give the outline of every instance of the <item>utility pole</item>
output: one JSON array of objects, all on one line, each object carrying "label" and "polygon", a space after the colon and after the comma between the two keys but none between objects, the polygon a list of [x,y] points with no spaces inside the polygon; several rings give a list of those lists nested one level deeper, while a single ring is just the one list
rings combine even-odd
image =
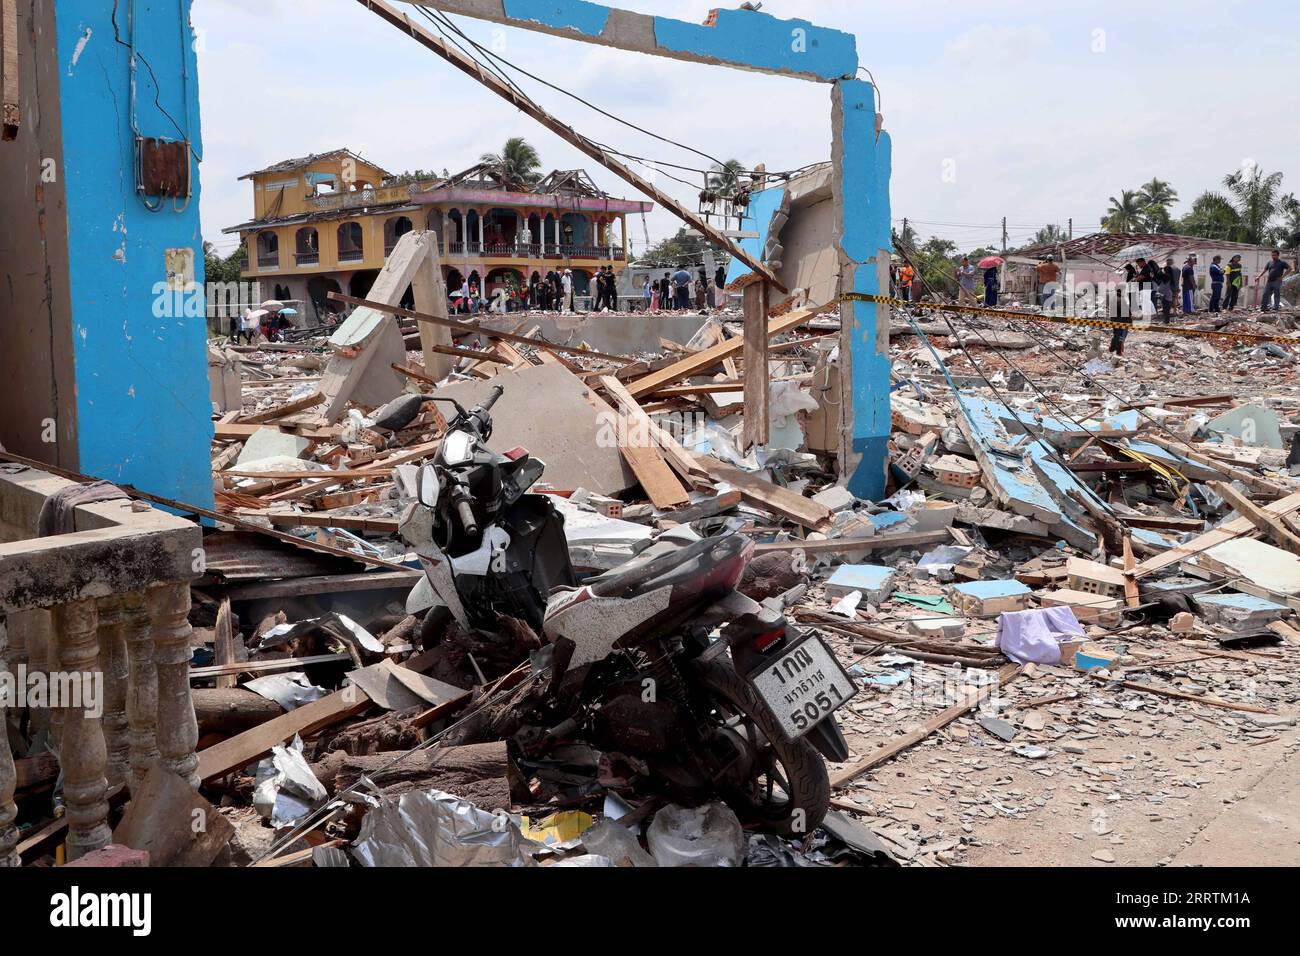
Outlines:
[{"label": "utility pole", "polygon": [[1068,221],[1068,239],[1072,240],[1073,236],[1073,221],[1071,217]]},{"label": "utility pole", "polygon": [[907,243],[908,221],[907,217],[904,217],[902,221],[902,227],[901,238],[904,245],[908,244]]},{"label": "utility pole", "polygon": [[1001,249],[1004,256],[1007,250],[1007,243],[1008,239],[1007,232],[1007,220],[1005,216],[1002,219],[1002,236]]}]

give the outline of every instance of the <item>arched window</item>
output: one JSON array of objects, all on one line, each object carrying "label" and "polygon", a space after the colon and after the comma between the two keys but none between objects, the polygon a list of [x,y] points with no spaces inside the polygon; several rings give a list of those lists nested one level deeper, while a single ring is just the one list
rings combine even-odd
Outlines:
[{"label": "arched window", "polygon": [[384,229],[385,241],[385,256],[391,255],[401,237],[415,229],[412,220],[406,216],[398,216],[385,221]]},{"label": "arched window", "polygon": [[258,266],[262,268],[278,268],[280,263],[278,236],[275,232],[265,231],[258,234],[256,242]]},{"label": "arched window", "polygon": [[338,262],[345,262],[360,261],[364,259],[364,248],[363,231],[360,223],[353,221],[341,223],[337,230],[338,252]]},{"label": "arched window", "polygon": [[319,240],[317,230],[313,227],[308,226],[299,229],[296,234],[295,241],[295,259],[298,266],[318,264],[320,260],[319,253]]}]

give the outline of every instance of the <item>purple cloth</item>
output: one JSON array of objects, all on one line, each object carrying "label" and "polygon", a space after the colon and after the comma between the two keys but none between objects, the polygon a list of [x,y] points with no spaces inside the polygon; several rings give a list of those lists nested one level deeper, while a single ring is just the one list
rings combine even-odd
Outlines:
[{"label": "purple cloth", "polygon": [[1055,665],[1060,663],[1059,645],[1062,641],[1085,637],[1085,632],[1069,606],[1059,606],[1024,611],[1003,613],[1000,617],[996,645],[1010,660],[1020,663]]}]

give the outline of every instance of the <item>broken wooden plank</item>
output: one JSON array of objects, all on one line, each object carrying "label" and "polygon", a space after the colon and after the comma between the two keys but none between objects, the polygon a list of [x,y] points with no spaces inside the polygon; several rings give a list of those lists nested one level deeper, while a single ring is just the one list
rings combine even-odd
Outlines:
[{"label": "broken wooden plank", "polygon": [[[1169,698],[1199,703],[1224,709],[1261,714],[1271,714],[1270,710],[1253,705],[1229,701],[1207,695],[1197,695],[1169,688],[1163,688],[1134,681],[1122,680],[1118,682],[1126,688]],[[1105,678],[1095,677],[1096,680],[1105,682]]]},{"label": "broken wooden plank", "polygon": [[780,542],[758,543],[755,548],[756,554],[775,552],[803,551],[808,554],[827,554],[851,552],[871,552],[905,547],[909,548],[949,541],[951,536],[948,530],[891,534],[879,534],[867,537],[843,538],[810,541],[798,539]]},{"label": "broken wooden plank", "polygon": [[654,446],[652,438],[646,430],[636,426],[624,410],[616,410],[593,392],[588,389],[587,398],[600,414],[613,421],[619,450],[653,505],[662,510],[671,509],[689,502],[689,493],[669,467],[664,458]]},{"label": "broken wooden plank", "polygon": [[1146,435],[1147,440],[1168,452],[1185,458],[1219,473],[1273,499],[1282,498],[1286,493],[1282,487],[1251,472],[1235,467],[1184,443],[1171,440],[1155,435]]},{"label": "broken wooden plank", "polygon": [[327,727],[363,712],[372,704],[371,700],[358,686],[350,685],[338,691],[205,749],[199,753],[198,776],[204,783],[237,770],[267,755],[277,746],[297,735],[305,738]]},{"label": "broken wooden plank", "polygon": [[[237,663],[234,632],[232,624],[231,602],[229,597],[223,597],[218,611],[214,627],[214,658],[216,666],[231,665]],[[216,688],[235,688],[237,684],[237,673],[223,673],[217,676]]]},{"label": "broken wooden plank", "polygon": [[242,417],[239,421],[245,424],[254,424],[275,421],[320,405],[325,401],[325,395],[318,390],[305,397],[278,407],[253,415]]},{"label": "broken wooden plank", "polygon": [[252,674],[266,674],[300,670],[310,665],[351,661],[353,657],[346,653],[329,653],[325,654],[258,661],[231,662],[191,668],[189,674],[191,680],[219,678],[247,673]]},{"label": "broken wooden plank", "polygon": [[738,490],[745,501],[815,531],[825,531],[831,526],[832,513],[824,506],[788,489],[724,463],[710,456],[700,456],[697,460],[713,480],[727,482]]},{"label": "broken wooden plank", "polygon": [[233,600],[241,601],[271,598],[280,599],[322,594],[329,594],[388,589],[411,589],[423,575],[422,571],[414,569],[403,569],[386,572],[366,572],[350,574],[313,576],[300,578],[256,582],[229,585],[225,592]]},{"label": "broken wooden plank", "polygon": [[[635,380],[628,387],[628,392],[635,398],[639,398],[719,364],[726,358],[739,354],[744,348],[744,336],[723,341],[709,348],[686,357],[662,370],[651,373]],[[818,313],[822,307],[794,311],[771,321],[767,328],[767,337],[770,338],[793,330]]]},{"label": "broken wooden plank", "polygon": [[1217,493],[1241,516],[1248,519],[1257,528],[1271,538],[1275,544],[1293,553],[1300,554],[1300,537],[1291,531],[1279,516],[1271,515],[1231,485],[1224,482],[1210,481],[1209,486]]},{"label": "broken wooden plank", "polygon": [[625,385],[614,376],[607,375],[600,378],[601,385],[633,422],[636,428],[649,434],[666,459],[684,480],[690,483],[695,475],[702,475],[703,471],[698,463],[667,430],[658,425],[640,406],[635,398],[630,394]]},{"label": "broken wooden plank", "polygon": [[[1218,545],[1256,531],[1255,524],[1245,517],[1239,517],[1208,531],[1189,542],[1177,546],[1164,553],[1145,560],[1137,565],[1133,573],[1134,578],[1139,579],[1202,553]],[[1300,492],[1262,507],[1262,511],[1272,517],[1280,517],[1300,510]]]},{"label": "broken wooden plank", "polygon": [[278,513],[270,512],[263,515],[274,525],[281,527],[311,527],[334,528],[385,535],[397,534],[400,524],[400,519],[363,516],[349,516],[308,513]]},{"label": "broken wooden plank", "polygon": [[998,679],[996,683],[981,689],[927,721],[917,730],[894,738],[872,753],[835,774],[830,781],[832,788],[840,788],[850,783],[863,773],[893,758],[972,710],[988,697],[1005,687],[1023,673],[1022,665],[1012,663],[1005,666],[998,671]]}]

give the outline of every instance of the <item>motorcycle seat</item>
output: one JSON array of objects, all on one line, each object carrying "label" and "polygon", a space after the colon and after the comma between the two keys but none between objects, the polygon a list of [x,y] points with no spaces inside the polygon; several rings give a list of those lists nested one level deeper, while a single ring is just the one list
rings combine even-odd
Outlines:
[{"label": "motorcycle seat", "polygon": [[665,553],[661,549],[663,544],[655,545],[627,565],[590,579],[586,583],[594,596],[628,598],[648,593],[663,587],[682,583],[704,574],[708,569],[741,559],[742,570],[752,543],[748,538],[738,534],[728,534],[723,536],[703,538],[686,546],[675,546]]}]

